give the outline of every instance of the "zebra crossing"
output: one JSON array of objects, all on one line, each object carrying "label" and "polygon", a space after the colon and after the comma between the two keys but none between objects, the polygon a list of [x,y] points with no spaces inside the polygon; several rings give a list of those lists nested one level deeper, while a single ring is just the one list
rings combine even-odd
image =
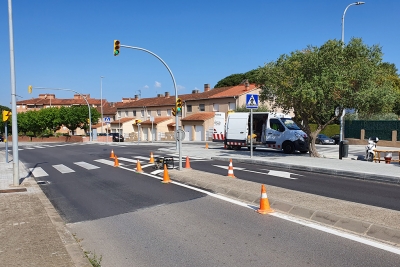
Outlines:
[{"label": "zebra crossing", "polygon": [[[63,164],[51,165],[45,167],[53,169],[57,171],[61,174],[66,174],[78,172],[83,169],[89,170],[93,170],[100,169],[103,165],[110,166],[114,166],[114,160],[110,159],[97,159],[92,162],[87,162],[83,161],[77,162],[73,162],[73,166],[67,166]],[[136,169],[136,165],[139,159],[141,163],[141,168],[144,170],[150,170],[149,173],[154,174],[159,173],[163,171],[153,169],[154,165],[153,163],[147,163],[150,161],[150,157],[147,157],[138,155],[136,156],[132,156],[132,158],[118,157],[119,165],[129,168]],[[29,168],[30,174],[36,178],[50,176],[45,170],[44,167],[33,167],[35,168]],[[178,161],[180,155],[176,154],[167,154],[165,155],[154,155],[153,158],[168,156],[174,158],[174,161]],[[197,157],[190,157],[190,161],[211,161],[208,159]],[[186,155],[181,158],[185,161]],[[76,166],[77,168],[73,167]]]},{"label": "zebra crossing", "polygon": [[[32,145],[27,145],[21,146],[17,149],[20,151],[27,150],[41,149],[46,148],[60,147],[71,146],[83,146],[95,144],[96,143],[83,142],[81,143],[73,143],[53,144],[50,145],[48,144]],[[107,146],[119,147],[122,148],[127,147],[127,145],[125,145],[122,143],[99,143],[96,145]]]}]

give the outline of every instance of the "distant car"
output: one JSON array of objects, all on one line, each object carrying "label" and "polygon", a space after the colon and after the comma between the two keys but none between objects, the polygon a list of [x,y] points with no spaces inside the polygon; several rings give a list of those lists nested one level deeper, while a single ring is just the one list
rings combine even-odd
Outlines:
[{"label": "distant car", "polygon": [[0,135],[0,142],[4,142],[4,137]]},{"label": "distant car", "polygon": [[339,144],[340,140],[340,134],[336,134],[330,137],[330,138],[335,140],[335,144]]},{"label": "distant car", "polygon": [[111,133],[108,135],[112,136],[112,140],[115,142],[124,142],[124,137],[118,133]]},{"label": "distant car", "polygon": [[335,140],[323,134],[319,134],[317,137],[316,142],[318,144],[335,144]]}]

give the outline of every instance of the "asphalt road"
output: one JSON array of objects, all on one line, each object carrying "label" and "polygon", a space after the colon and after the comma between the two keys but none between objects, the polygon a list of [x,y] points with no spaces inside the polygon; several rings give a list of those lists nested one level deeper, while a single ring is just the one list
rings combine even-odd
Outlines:
[{"label": "asphalt road", "polygon": [[[232,204],[195,190],[173,184],[164,184],[154,176],[132,172],[136,166],[134,158],[149,154],[154,147],[118,147],[118,151],[121,167],[116,169],[109,158],[111,147],[98,145],[71,145],[67,146],[22,148],[20,159],[30,168],[42,171],[40,176],[35,179],[45,182],[41,187],[67,223],[71,230],[81,242],[85,251],[93,251],[104,258],[101,266],[283,266],[396,266],[400,259],[397,255],[353,241],[273,216],[258,214],[252,209]],[[192,166],[205,164],[208,169],[216,162],[209,161],[192,160]]]}]

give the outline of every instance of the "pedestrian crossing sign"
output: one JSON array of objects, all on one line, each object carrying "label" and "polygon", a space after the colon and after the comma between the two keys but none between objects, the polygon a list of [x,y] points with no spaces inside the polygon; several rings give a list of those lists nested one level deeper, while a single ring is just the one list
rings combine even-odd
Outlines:
[{"label": "pedestrian crossing sign", "polygon": [[259,100],[259,95],[255,94],[246,94],[246,108],[249,109],[256,109],[258,108]]}]

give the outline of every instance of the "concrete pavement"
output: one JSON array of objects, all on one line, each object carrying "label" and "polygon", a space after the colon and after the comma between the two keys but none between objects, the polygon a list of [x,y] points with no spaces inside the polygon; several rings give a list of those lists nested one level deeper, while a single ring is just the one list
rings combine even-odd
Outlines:
[{"label": "concrete pavement", "polygon": [[[5,163],[4,151],[0,151],[0,209],[0,262],[5,266],[91,266],[77,242],[69,231],[55,209],[36,183],[34,179],[28,176],[29,172],[22,163],[19,164],[22,183],[19,187],[12,187],[12,163]],[[294,191],[268,185],[267,189],[269,201],[272,208],[281,213],[311,221],[377,240],[398,247],[400,246],[400,212],[391,210]],[[209,143],[209,148],[205,149],[205,143],[189,147],[184,145],[182,149],[183,156],[212,158],[227,161],[232,158],[234,162],[249,162],[287,169],[309,170],[326,173],[345,175],[353,178],[362,179],[384,180],[390,182],[399,187],[400,171],[398,164],[371,163],[358,160],[363,154],[363,146],[354,146],[350,148],[348,158],[341,160],[337,159],[337,147],[319,147],[325,158],[311,158],[306,155],[286,155],[280,152],[268,153],[261,151],[254,151],[252,159],[248,150],[234,151],[221,149],[221,144]],[[171,179],[198,187],[243,201],[255,207],[259,206],[260,190],[260,184],[224,176],[201,172],[190,169],[170,170]],[[163,144],[159,149],[165,151],[177,151]],[[15,192],[23,188],[27,191]],[[125,143],[123,145],[138,145]],[[10,162],[13,157],[9,156]]]},{"label": "concrete pavement", "polygon": [[5,163],[5,150],[0,151],[0,266],[14,267],[12,266],[47,267],[61,266],[70,267],[87,267],[92,266],[79,245],[73,236],[65,227],[64,223],[59,215],[33,178],[29,177],[29,172],[21,162],[19,164],[19,171],[22,182],[20,186],[13,186],[13,171],[12,156],[9,154],[9,163]]}]

